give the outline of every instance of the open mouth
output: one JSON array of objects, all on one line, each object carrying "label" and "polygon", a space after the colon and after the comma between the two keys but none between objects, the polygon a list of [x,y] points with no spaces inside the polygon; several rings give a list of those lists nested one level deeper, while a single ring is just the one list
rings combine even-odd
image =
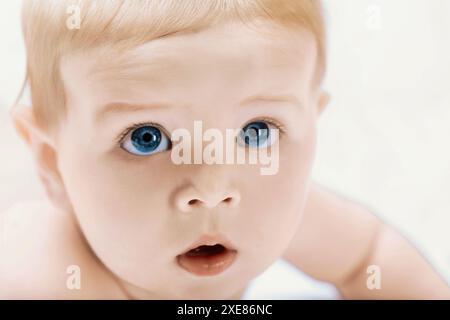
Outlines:
[{"label": "open mouth", "polygon": [[177,256],[177,262],[182,268],[191,273],[200,276],[210,276],[219,274],[225,270],[234,262],[237,252],[236,250],[230,249],[221,244],[217,244],[213,245],[200,245],[184,253]]}]

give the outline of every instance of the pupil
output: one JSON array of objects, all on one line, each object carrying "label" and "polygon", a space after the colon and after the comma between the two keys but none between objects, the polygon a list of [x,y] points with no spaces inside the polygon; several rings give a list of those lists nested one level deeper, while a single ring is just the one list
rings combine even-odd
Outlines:
[{"label": "pupil", "polygon": [[254,128],[252,128],[251,127],[250,132],[251,137],[256,137],[258,134],[258,130]]},{"label": "pupil", "polygon": [[143,137],[143,140],[147,142],[149,142],[151,139],[151,135],[149,133],[145,133]]}]

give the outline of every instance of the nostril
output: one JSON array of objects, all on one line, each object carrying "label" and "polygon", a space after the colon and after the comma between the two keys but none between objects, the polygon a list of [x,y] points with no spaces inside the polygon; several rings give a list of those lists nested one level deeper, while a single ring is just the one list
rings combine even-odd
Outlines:
[{"label": "nostril", "polygon": [[219,199],[212,199],[209,201],[203,201],[202,199],[198,198],[192,198],[186,202],[185,203],[185,209],[183,210],[191,210],[191,209],[200,207],[211,208],[209,209],[216,207],[216,206],[225,205],[228,207],[232,207],[236,205],[239,201],[238,200],[239,197],[231,196],[227,196],[229,197],[223,198],[219,201]]},{"label": "nostril", "polygon": [[191,205],[195,205],[200,201],[197,199],[193,199],[189,201],[188,204]]},{"label": "nostril", "polygon": [[[194,206],[199,204],[200,200],[196,199],[192,199],[188,201],[188,203],[190,206]],[[223,199],[223,202],[228,203],[230,203],[234,200],[230,197],[226,197],[228,198]]]}]

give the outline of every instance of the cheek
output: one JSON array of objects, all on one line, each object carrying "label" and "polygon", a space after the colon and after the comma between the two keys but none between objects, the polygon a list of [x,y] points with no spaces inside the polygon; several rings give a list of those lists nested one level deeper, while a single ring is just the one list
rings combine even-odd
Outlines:
[{"label": "cheek", "polygon": [[274,252],[287,245],[296,230],[301,219],[309,182],[315,150],[315,133],[313,129],[305,138],[297,141],[287,141],[280,144],[280,161],[278,174],[270,176],[254,176],[252,185],[247,185],[245,189],[247,193],[242,199],[248,199],[243,209],[245,218],[244,226],[252,226],[252,233],[247,232],[245,236],[254,238],[247,243],[260,243],[266,251],[270,250]]},{"label": "cheek", "polygon": [[170,181],[166,174],[171,171],[163,168],[164,164],[167,160],[158,156],[132,164],[110,155],[94,155],[87,151],[80,148],[76,153],[76,157],[62,157],[61,162],[61,169],[68,195],[84,233],[93,247],[106,252],[110,248],[114,248],[117,255],[120,251],[128,256],[133,255],[134,250],[137,254],[141,249],[150,254],[158,249],[154,239],[163,239],[162,231],[167,223],[168,216],[167,203],[161,199],[167,198],[163,190],[170,190],[167,185]]},{"label": "cheek", "polygon": [[123,216],[138,219],[142,211],[146,211],[146,215],[153,214],[152,207],[158,207],[158,202],[153,200],[160,198],[161,192],[169,179],[166,173],[171,171],[163,169],[166,159],[159,155],[148,157],[142,157],[131,160],[131,155],[123,156],[127,152],[121,150],[100,154],[82,147],[78,148],[72,145],[71,150],[79,149],[70,154],[63,156],[61,170],[63,174],[68,193],[71,194],[74,202],[95,208],[100,213],[106,211],[109,218]]},{"label": "cheek", "polygon": [[[135,167],[126,162],[91,156],[80,151],[77,158],[68,158],[62,167],[67,190],[82,231],[90,246],[98,257],[108,268],[121,277],[135,283],[149,283],[149,275],[162,271],[158,268],[172,258],[173,252],[169,250],[163,250],[162,243],[172,243],[167,232],[167,227],[170,223],[166,201],[167,195],[163,194],[164,190],[169,190],[170,178],[166,176],[170,170],[163,169],[166,159],[156,157]],[[148,272],[135,273],[137,266]],[[152,170],[153,165],[157,166],[160,170]],[[162,280],[158,278],[152,282]]]}]

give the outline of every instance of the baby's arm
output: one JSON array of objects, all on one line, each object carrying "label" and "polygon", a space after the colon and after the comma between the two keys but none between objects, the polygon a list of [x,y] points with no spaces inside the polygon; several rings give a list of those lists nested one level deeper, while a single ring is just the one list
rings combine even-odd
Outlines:
[{"label": "baby's arm", "polygon": [[[342,198],[313,183],[305,209],[305,215],[293,240],[283,257],[303,271],[317,279],[333,283],[345,298],[358,299],[450,299],[450,288],[447,284],[427,262],[414,247],[395,231],[375,217],[369,210],[360,205]],[[380,288],[377,290],[377,282],[373,281],[378,272],[368,274],[368,267],[372,265],[375,270],[379,267]]]},{"label": "baby's arm", "polygon": [[[109,274],[100,266],[85,245],[84,241],[70,216],[57,211],[47,201],[36,203],[17,204],[5,212],[0,212],[0,299],[122,299],[123,295]],[[80,288],[71,288],[66,285],[72,273],[68,273],[68,266],[77,265],[80,271]]]}]

